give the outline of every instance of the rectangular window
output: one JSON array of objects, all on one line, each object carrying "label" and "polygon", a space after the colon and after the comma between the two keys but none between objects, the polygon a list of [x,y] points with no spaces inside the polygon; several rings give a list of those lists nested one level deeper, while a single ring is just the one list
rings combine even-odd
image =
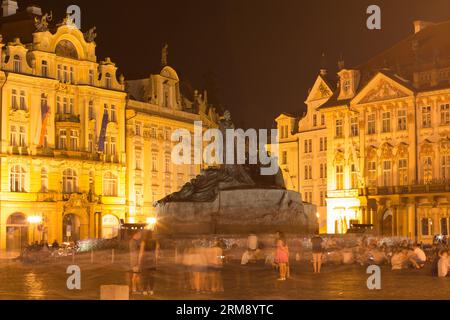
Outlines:
[{"label": "rectangular window", "polygon": [[109,121],[113,122],[117,122],[117,118],[116,107],[115,105],[111,105],[110,114],[110,118],[111,120]]},{"label": "rectangular window", "polygon": [[88,151],[89,153],[93,153],[94,151],[94,136],[91,132],[88,136]]},{"label": "rectangular window", "polygon": [[368,185],[372,187],[377,186],[377,168],[376,161],[369,161],[368,164]]},{"label": "rectangular window", "polygon": [[76,130],[71,130],[70,133],[70,150],[74,151],[78,151],[78,144],[79,140],[78,131]]},{"label": "rectangular window", "polygon": [[61,100],[62,99],[58,96],[56,100],[56,108],[57,114],[62,114]]},{"label": "rectangular window", "polygon": [[141,123],[136,123],[135,128],[136,136],[140,136],[142,135],[141,128]]},{"label": "rectangular window", "polygon": [[15,126],[11,126],[10,131],[10,146],[17,147],[18,144],[17,143],[18,140],[17,135],[17,128]]},{"label": "rectangular window", "polygon": [[398,120],[397,129],[398,131],[402,131],[407,130],[407,111],[405,110],[399,110],[398,113]]},{"label": "rectangular window", "polygon": [[72,67],[70,67],[70,83],[73,84],[75,83],[75,81],[74,68]]},{"label": "rectangular window", "polygon": [[61,81],[62,79],[62,67],[63,66],[59,65],[57,67],[57,79]]},{"label": "rectangular window", "polygon": [[68,83],[69,81],[68,67],[67,66],[63,66],[63,79],[64,83]]},{"label": "rectangular window", "polygon": [[141,154],[140,152],[136,152],[136,158],[135,169],[138,170],[142,170],[142,159]]},{"label": "rectangular window", "polygon": [[17,110],[19,108],[18,99],[17,90],[13,89],[12,92],[11,103],[11,107],[13,110]]},{"label": "rectangular window", "polygon": [[320,178],[323,179],[324,177],[324,165],[322,164],[320,164]]},{"label": "rectangular window", "polygon": [[357,189],[358,187],[358,174],[357,169],[355,164],[352,164],[351,167],[351,188],[353,189]]},{"label": "rectangular window", "polygon": [[325,126],[325,115],[321,115],[321,125],[324,126]]},{"label": "rectangular window", "polygon": [[26,98],[26,94],[25,91],[20,91],[20,107],[19,105],[20,110],[27,110]]},{"label": "rectangular window", "polygon": [[441,233],[442,235],[446,235],[447,237],[448,233],[448,218],[441,218],[440,221],[440,225]]},{"label": "rectangular window", "polygon": [[431,219],[427,218],[422,218],[421,220],[422,234],[423,236],[427,236],[431,235]]},{"label": "rectangular window", "polygon": [[42,66],[41,73],[42,77],[48,77],[48,65],[47,61],[43,60],[42,62]]},{"label": "rectangular window", "polygon": [[368,115],[367,120],[367,133],[368,135],[372,135],[376,133],[376,114],[374,113],[372,113]]},{"label": "rectangular window", "polygon": [[335,135],[336,133],[336,138],[340,138],[343,137],[343,121],[342,119],[338,119],[337,121],[336,119],[336,126],[335,130],[336,128]]},{"label": "rectangular window", "polygon": [[425,128],[430,128],[431,126],[431,106],[424,106],[426,107],[422,107],[422,127]]},{"label": "rectangular window", "polygon": [[448,104],[443,104],[440,106],[441,116],[441,125],[449,125],[450,123],[450,105]]},{"label": "rectangular window", "polygon": [[89,120],[94,120],[95,118],[94,103],[91,99],[91,101],[89,101],[89,105],[88,109],[89,108],[88,112],[89,116]]},{"label": "rectangular window", "polygon": [[66,150],[67,148],[67,134],[66,130],[60,130],[59,133],[59,149],[62,150]]},{"label": "rectangular window", "polygon": [[399,185],[403,186],[408,185],[408,160],[406,159],[399,159],[398,166],[399,181]]},{"label": "rectangular window", "polygon": [[350,128],[351,136],[354,137],[358,136],[359,134],[359,128],[358,121],[358,117],[352,117],[350,120]]},{"label": "rectangular window", "polygon": [[392,184],[392,163],[390,160],[387,160],[383,161],[383,180],[384,186],[391,186]]},{"label": "rectangular window", "polygon": [[72,98],[70,98],[69,103],[69,114],[73,115],[75,114],[74,105],[74,99]]},{"label": "rectangular window", "polygon": [[317,115],[313,115],[313,126],[316,127],[317,125]]},{"label": "rectangular window", "polygon": [[443,180],[450,180],[450,155],[445,155],[441,157],[441,176]]},{"label": "rectangular window", "polygon": [[385,133],[391,132],[391,113],[389,112],[385,112],[383,113],[382,114],[382,132]]},{"label": "rectangular window", "polygon": [[423,167],[423,179],[426,184],[431,182],[433,178],[432,157],[426,157],[424,158]]},{"label": "rectangular window", "polygon": [[116,147],[116,139],[115,137],[111,137],[111,155],[116,156],[117,152]]},{"label": "rectangular window", "polygon": [[27,145],[26,131],[25,127],[21,126],[20,128],[19,135],[19,147],[26,147]]},{"label": "rectangular window", "polygon": [[313,140],[311,139],[308,141],[309,145],[309,153],[312,153],[313,151],[313,142],[312,144]]},{"label": "rectangular window", "polygon": [[94,86],[94,70],[89,70],[89,84],[92,86]]},{"label": "rectangular window", "polygon": [[64,114],[68,114],[69,113],[68,102],[67,98],[65,96],[63,99],[63,112]]},{"label": "rectangular window", "polygon": [[339,190],[343,190],[344,188],[344,172],[343,165],[340,165],[336,166],[336,189]]},{"label": "rectangular window", "polygon": [[308,140],[305,140],[304,143],[304,153],[308,153],[309,148],[308,144]]},{"label": "rectangular window", "polygon": [[[158,165],[157,162],[157,157],[156,155],[152,155],[152,170],[153,172],[157,172]],[[192,166],[191,167],[192,169]]]}]

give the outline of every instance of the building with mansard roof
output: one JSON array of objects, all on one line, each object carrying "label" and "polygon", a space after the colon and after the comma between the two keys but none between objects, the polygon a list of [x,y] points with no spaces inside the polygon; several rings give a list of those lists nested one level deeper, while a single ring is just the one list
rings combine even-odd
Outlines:
[{"label": "building with mansard roof", "polygon": [[[356,68],[347,68],[341,63],[336,87],[319,78],[309,96],[318,96],[317,103],[313,108],[309,103],[306,119],[317,114],[318,119],[325,119],[324,136],[327,140],[326,155],[327,176],[326,181],[326,232],[331,233],[344,233],[354,224],[373,224],[376,234],[409,237],[418,241],[431,242],[435,234],[448,234],[450,214],[450,36],[450,22],[432,23],[417,21],[414,25],[414,34]],[[312,155],[306,155],[299,148],[297,152],[300,164],[320,157],[320,141],[313,141]],[[304,194],[309,188],[308,181],[300,180],[300,191]],[[312,180],[316,184],[319,177],[313,168]],[[321,198],[316,190],[312,200]]]}]

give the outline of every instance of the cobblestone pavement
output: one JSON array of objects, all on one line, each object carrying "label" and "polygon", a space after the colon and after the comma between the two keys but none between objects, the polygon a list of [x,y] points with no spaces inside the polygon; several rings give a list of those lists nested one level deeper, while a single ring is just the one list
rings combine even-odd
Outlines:
[{"label": "cobblestone pavement", "polygon": [[[270,267],[262,265],[241,266],[237,263],[228,263],[222,272],[225,292],[220,294],[203,293],[199,294],[193,293],[185,289],[185,285],[183,269],[170,263],[161,265],[156,274],[155,296],[147,299],[217,300],[288,299],[300,300],[333,299],[369,300],[388,299],[450,299],[450,278],[440,279],[432,277],[429,266],[423,270],[391,271],[388,266],[382,266],[382,289],[377,291],[368,290],[366,284],[368,276],[364,266],[325,266],[322,274],[316,275],[311,272],[311,267],[305,262],[291,265],[291,278],[285,282],[278,282],[276,273]],[[66,268],[72,264],[72,259],[68,258],[39,265],[28,265],[17,262],[3,262],[0,266],[0,299],[11,299],[15,300],[38,299],[61,300],[61,299],[90,300],[99,299],[101,284],[126,284],[126,263],[112,263],[105,257],[97,257],[92,264],[89,255],[76,259],[75,264],[80,266],[82,274],[82,287],[80,291],[69,291],[66,286],[67,277]],[[132,299],[144,299],[144,296],[133,296]],[[122,261],[127,261],[125,256]]]}]

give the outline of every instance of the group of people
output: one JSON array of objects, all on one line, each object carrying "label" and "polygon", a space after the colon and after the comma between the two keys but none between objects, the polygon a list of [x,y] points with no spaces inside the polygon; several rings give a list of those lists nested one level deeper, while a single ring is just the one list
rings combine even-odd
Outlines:
[{"label": "group of people", "polygon": [[207,247],[191,243],[186,246],[182,252],[181,260],[180,262],[184,269],[184,274],[186,286],[186,289],[191,290],[197,293],[206,292],[218,293],[223,292],[222,271],[224,258],[223,253],[223,244],[219,241],[215,241],[211,246]]},{"label": "group of people", "polygon": [[154,295],[155,273],[159,256],[159,242],[153,238],[152,232],[148,230],[144,231],[137,231],[132,237],[129,242],[130,262],[130,275],[127,279],[131,289],[132,294]]}]

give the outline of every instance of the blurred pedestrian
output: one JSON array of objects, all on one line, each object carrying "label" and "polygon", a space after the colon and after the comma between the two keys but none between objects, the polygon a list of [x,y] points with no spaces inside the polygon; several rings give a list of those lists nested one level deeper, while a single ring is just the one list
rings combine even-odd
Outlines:
[{"label": "blurred pedestrian", "polygon": [[159,248],[159,244],[157,240],[153,239],[151,232],[147,231],[144,237],[141,242],[140,246],[139,259],[139,269],[141,273],[141,284],[144,295],[154,295],[155,275],[157,265],[158,254]]},{"label": "blurred pedestrian", "polygon": [[323,240],[319,235],[315,235],[315,236],[311,238],[312,247],[313,259],[313,265],[314,273],[320,273],[321,271],[322,262],[323,248]]},{"label": "blurred pedestrian", "polygon": [[280,238],[277,242],[276,256],[275,260],[278,265],[279,269],[279,274],[280,276],[278,280],[281,281],[285,281],[287,278],[287,269],[289,261],[289,250],[287,246],[286,241]]},{"label": "blurred pedestrian", "polygon": [[139,293],[140,287],[140,278],[139,257],[140,247],[142,236],[141,230],[134,233],[129,242],[130,269],[131,277],[130,282],[131,280],[131,290],[133,294]]}]

